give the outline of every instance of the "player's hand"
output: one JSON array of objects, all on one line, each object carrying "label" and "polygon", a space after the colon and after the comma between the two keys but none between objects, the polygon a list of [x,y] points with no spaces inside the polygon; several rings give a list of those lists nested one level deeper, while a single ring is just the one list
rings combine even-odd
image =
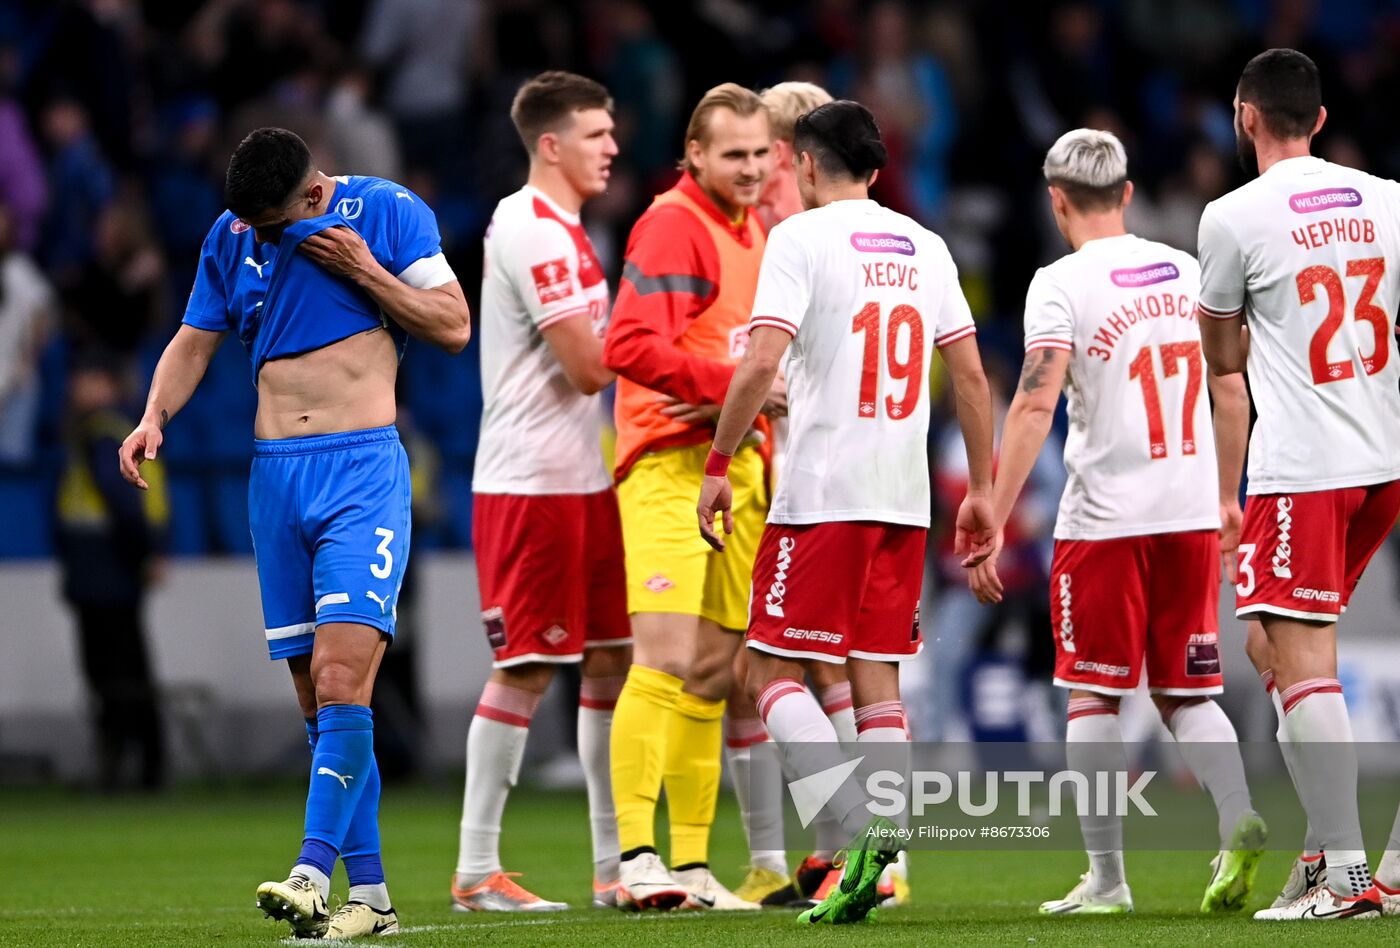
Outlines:
[{"label": "player's hand", "polygon": [[716,516],[722,513],[723,534],[732,534],[734,529],[732,512],[733,492],[728,478],[706,475],[703,480],[697,510],[700,533],[707,543],[715,550],[721,552],[725,551],[725,542],[715,529]]},{"label": "player's hand", "polygon": [[1238,549],[1242,526],[1242,510],[1237,500],[1231,499],[1220,504],[1220,517],[1221,521],[1220,540],[1223,573],[1231,584],[1236,583],[1238,578]]},{"label": "player's hand", "polygon": [[119,449],[119,465],[120,471],[125,480],[142,490],[147,490],[149,486],[140,473],[139,468],[144,461],[155,459],[163,440],[163,434],[159,426],[153,422],[143,420],[125,439]]},{"label": "player's hand", "polygon": [[657,401],[662,404],[661,413],[667,416],[686,424],[700,424],[708,422],[713,422],[718,418],[721,411],[721,406],[712,404],[700,405],[693,405],[671,396],[662,395],[657,397]]},{"label": "player's hand", "polygon": [[788,413],[788,406],[786,382],[784,376],[780,373],[775,377],[769,392],[760,410],[762,414],[771,419],[785,417]]},{"label": "player's hand", "polygon": [[999,552],[998,550],[978,564],[970,568],[968,576],[970,588],[979,602],[985,604],[1002,602],[1003,596],[1003,586],[996,569]]},{"label": "player's hand", "polygon": [[1002,532],[995,526],[991,498],[986,494],[969,493],[960,506],[955,523],[955,553],[964,557],[960,565],[969,569],[984,561],[998,551],[1002,544]]},{"label": "player's hand", "polygon": [[337,225],[323,230],[304,239],[297,248],[330,273],[357,281],[362,277],[374,271],[379,266],[362,237],[349,227]]}]

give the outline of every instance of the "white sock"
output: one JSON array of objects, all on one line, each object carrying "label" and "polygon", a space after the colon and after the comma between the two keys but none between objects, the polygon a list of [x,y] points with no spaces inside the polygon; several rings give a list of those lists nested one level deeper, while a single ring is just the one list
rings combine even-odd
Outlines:
[{"label": "white sock", "polygon": [[608,885],[619,879],[620,851],[617,823],[611,787],[610,744],[613,713],[626,676],[582,677],[577,727],[578,750],[585,776],[590,818],[595,881]]},{"label": "white sock", "polygon": [[833,860],[837,852],[849,843],[849,835],[845,833],[839,821],[824,810],[814,822],[815,842],[814,856],[829,862]]},{"label": "white sock", "polygon": [[[823,713],[820,705],[802,683],[790,678],[770,682],[760,696],[757,704],[761,719],[783,756],[788,774],[798,779],[838,766],[846,762],[837,741],[835,729]],[[864,828],[869,816],[863,789],[847,778],[829,799],[826,808],[840,823],[848,840]]]},{"label": "white sock", "polygon": [[755,746],[768,742],[768,735],[761,720],[754,718],[737,718],[726,716],[725,723],[726,738],[725,753],[749,846],[751,867],[787,874],[786,850],[771,848],[773,843],[783,839],[782,784],[765,781],[763,786],[755,786],[752,777],[752,756]]},{"label": "white sock", "polygon": [[844,743],[855,742],[858,738],[850,683],[846,681],[836,683],[821,689],[819,698],[823,711],[834,728],[839,740]]},{"label": "white sock", "polygon": [[891,743],[907,743],[909,739],[907,721],[901,701],[896,700],[872,703],[855,710],[853,715],[858,742]]},{"label": "white sock", "polygon": [[291,874],[303,876],[316,884],[323,899],[329,899],[330,881],[329,877],[318,868],[305,864],[298,864],[292,867]]},{"label": "white sock", "polygon": [[365,884],[350,886],[347,901],[355,901],[364,903],[381,912],[387,912],[393,907],[389,897],[386,882],[377,884]]},{"label": "white sock", "polygon": [[[1296,751],[1289,737],[1282,700],[1277,689],[1272,686],[1273,677],[1271,671],[1266,678],[1268,692],[1278,720],[1276,736],[1285,765],[1296,792],[1297,786],[1297,762]],[[1311,858],[1317,856],[1321,851],[1321,844],[1309,820],[1306,826],[1303,848],[1303,855]]]},{"label": "white sock", "polygon": [[[1099,771],[1126,772],[1127,762],[1116,704],[1105,698],[1070,698],[1068,709],[1066,758],[1068,769],[1088,776],[1090,788],[1096,788],[1099,782],[1095,776]],[[1079,819],[1090,863],[1090,890],[1099,893],[1107,893],[1125,880],[1122,857],[1122,818],[1118,816],[1097,816],[1097,799],[1092,799]]]},{"label": "white sock", "polygon": [[[903,786],[909,786],[911,765],[910,742],[907,720],[902,703],[896,700],[871,703],[854,710],[854,718],[856,723],[858,744],[882,743],[903,745],[904,751],[893,764],[903,776]],[[907,828],[910,813],[906,809],[890,818],[901,828]]]},{"label": "white sock", "polygon": [[1350,723],[1340,684],[1336,679],[1316,678],[1302,681],[1283,691],[1282,698],[1288,732],[1297,754],[1299,796],[1326,852],[1328,887],[1344,897],[1357,896],[1371,884],[1360,829],[1357,796],[1357,765]]},{"label": "white sock", "polygon": [[528,734],[528,725],[541,696],[519,689],[489,681],[470,725],[466,745],[466,776],[460,832],[457,871],[464,885],[474,885],[501,868],[499,849],[502,816],[509,793],[517,782]]},{"label": "white sock", "polygon": [[1169,716],[1168,725],[1188,766],[1197,779],[1211,795],[1217,809],[1219,830],[1223,849],[1229,848],[1231,837],[1238,822],[1252,807],[1235,729],[1227,716],[1214,700],[1181,703]]},{"label": "white sock", "polygon": [[1126,881],[1122,850],[1099,852],[1088,852],[1090,863],[1090,885],[1092,890],[1101,894],[1109,892]]}]

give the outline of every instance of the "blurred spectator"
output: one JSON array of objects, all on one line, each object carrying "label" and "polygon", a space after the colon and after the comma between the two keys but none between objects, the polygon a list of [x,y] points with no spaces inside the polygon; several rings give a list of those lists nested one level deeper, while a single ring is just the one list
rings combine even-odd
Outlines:
[{"label": "blurred spectator", "polygon": [[35,432],[40,400],[39,356],[46,338],[54,323],[54,291],[32,259],[16,245],[14,221],[7,207],[0,202],[0,465],[22,467],[33,462],[35,451]]},{"label": "blurred spectator", "polygon": [[385,82],[384,102],[398,129],[405,161],[411,166],[430,170],[444,186],[453,186],[467,171],[462,159],[467,145],[467,102],[474,55],[481,40],[484,5],[480,0],[373,0],[361,31],[360,54],[369,66],[381,72]]},{"label": "blurred spectator", "polygon": [[42,260],[61,288],[75,280],[92,257],[91,224],[112,197],[115,189],[113,172],[90,128],[86,110],[73,98],[58,98],[44,109],[43,122],[44,138],[49,150],[48,177],[52,201],[43,243]]},{"label": "blurred spectator", "polygon": [[140,342],[160,323],[165,307],[164,260],[154,240],[143,201],[128,191],[101,210],[92,226],[93,258],[65,293],[66,325],[73,342],[82,347],[98,347],[126,359],[134,354]]},{"label": "blurred spectator", "polygon": [[609,66],[604,80],[615,101],[616,136],[620,151],[618,163],[635,170],[640,180],[659,192],[673,183],[675,161],[679,153],[681,132],[677,127],[684,91],[684,76],[675,50],[658,34],[652,14],[640,0],[608,0],[597,7],[598,27],[603,35],[601,57]]},{"label": "blurred spectator", "polygon": [[326,105],[328,142],[336,160],[332,166],[340,173],[373,176],[401,182],[404,171],[396,132],[388,118],[370,103],[370,78],[364,70],[352,70],[342,75],[330,92]]},{"label": "blurred spectator", "polygon": [[1230,182],[1230,170],[1225,156],[1204,142],[1198,142],[1189,147],[1181,171],[1163,184],[1153,225],[1140,231],[1130,222],[1131,231],[1165,243],[1195,255],[1197,248],[1197,235],[1201,214],[1206,204],[1228,190]]},{"label": "blurred spectator", "polygon": [[66,434],[67,461],[58,491],[56,544],[63,575],[63,596],[75,610],[83,669],[94,700],[102,790],[114,791],[131,785],[125,761],[132,750],[138,763],[135,783],[146,790],[158,789],[167,777],[158,701],[145,642],[143,611],[147,586],[158,573],[168,511],[160,462],[146,462],[141,470],[151,489],[142,493],[124,482],[114,462],[119,445],[134,425],[119,410],[124,395],[120,365],[108,355],[87,353],[71,366]]},{"label": "blurred spectator", "polygon": [[224,209],[222,189],[223,156],[214,154],[219,132],[217,107],[212,100],[201,96],[188,96],[170,103],[162,115],[163,143],[150,175],[150,199],[152,215],[167,256],[181,274],[174,287],[182,299],[192,281],[199,250],[211,223]]},{"label": "blurred spectator", "polygon": [[932,53],[920,46],[918,26],[901,0],[882,0],[868,11],[861,52],[857,56],[840,59],[833,65],[831,88],[834,94],[858,99],[868,105],[879,120],[891,162],[881,173],[881,201],[932,226],[939,220],[948,186],[948,154],[957,130],[957,107],[946,71]]},{"label": "blurred spectator", "polygon": [[267,97],[275,99],[287,93],[285,86],[291,77],[328,62],[333,55],[329,38],[325,37],[316,7],[291,0],[208,0],[193,20],[187,33],[189,48],[207,73],[207,82],[215,98],[227,112],[251,100]]},{"label": "blurred spectator", "polygon": [[19,55],[13,46],[3,44],[0,48],[0,201],[8,207],[11,217],[12,241],[18,249],[31,253],[37,245],[42,217],[47,209],[47,191],[43,165],[20,103],[10,95],[19,69]]}]

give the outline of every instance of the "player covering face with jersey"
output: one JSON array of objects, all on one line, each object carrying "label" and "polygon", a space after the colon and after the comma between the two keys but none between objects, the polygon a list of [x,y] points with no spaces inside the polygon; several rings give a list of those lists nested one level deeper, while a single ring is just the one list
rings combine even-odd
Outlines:
[{"label": "player covering face with jersey", "polygon": [[[841,100],[820,107],[798,119],[794,142],[799,188],[806,211],[774,227],[764,259],[750,324],[750,345],[724,401],[697,507],[701,535],[719,551],[736,539],[728,461],[751,423],[784,356],[789,389],[790,440],[754,567],[747,647],[752,651],[748,686],[793,775],[808,775],[841,764],[836,731],[801,680],[810,662],[845,663],[850,674],[859,742],[908,741],[898,684],[898,663],[920,649],[917,615],[929,514],[927,366],[936,347],[948,365],[969,455],[971,489],[957,516],[958,548],[972,566],[995,548],[990,501],[992,424],[990,395],[975,341],[975,329],[950,256],[941,238],[869,199],[869,189],[887,157],[877,126],[867,108]],[[841,885],[801,918],[812,923],[856,922],[876,903],[878,878],[895,851],[878,847],[867,833],[852,844]],[[828,804],[850,835],[862,834],[868,814],[862,792],[847,780]]]},{"label": "player covering face with jersey", "polygon": [[[470,314],[455,276],[443,257],[435,217],[419,197],[397,183],[366,176],[329,177],[315,168],[305,142],[288,130],[264,127],[248,135],[230,159],[226,188],[229,209],[215,221],[205,241],[183,322],[156,367],[143,419],[121,446],[120,467],[130,483],[145,488],[138,466],[158,454],[165,426],[190,398],[226,333],[235,332],[250,354],[258,396],[249,508],[269,655],[288,663],[313,750],[302,847],[287,881],[263,883],[256,904],[302,937],[380,934],[398,929],[384,880],[377,819],[380,783],[374,756],[370,700],[380,660],[395,631],[397,598],[410,548],[410,483],[407,459],[395,430],[395,379],[407,334],[458,353],[470,336]],[[349,899],[331,917],[325,903],[336,859],[343,861],[351,886]]]}]

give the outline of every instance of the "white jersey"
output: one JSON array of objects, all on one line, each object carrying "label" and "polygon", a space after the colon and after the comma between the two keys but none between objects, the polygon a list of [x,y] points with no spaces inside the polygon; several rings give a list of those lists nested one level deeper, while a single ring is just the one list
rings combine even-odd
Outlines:
[{"label": "white jersey", "polygon": [[929,420],[928,376],[933,349],[972,335],[976,330],[944,241],[914,221],[868,200],[843,200],[789,217],[771,231],[762,262],[750,328],[776,327],[794,335],[785,366],[789,405],[788,441],[768,522],[793,524],[865,520],[927,527],[930,521],[930,485],[927,444]]},{"label": "white jersey", "polygon": [[480,341],[484,408],[473,483],[474,492],[535,495],[591,493],[609,488],[611,481],[602,456],[601,435],[604,416],[599,396],[582,394],[571,384],[540,330],[567,318],[590,319],[594,333],[602,335],[610,305],[607,284],[589,240],[576,215],[569,214],[536,189],[528,186],[499,201],[486,235],[481,306]]},{"label": "white jersey", "polygon": [[1025,352],[1054,347],[1071,352],[1066,383],[1069,427],[1063,452],[1067,477],[1054,532],[1056,539],[1087,540],[1219,528],[1218,470],[1196,309],[1200,272],[1194,257],[1165,245],[1127,234],[1088,241],[1077,250],[1037,272],[1028,289],[1025,316]]},{"label": "white jersey", "polygon": [[1249,332],[1247,374],[1258,419],[1251,436],[1248,469],[1250,494],[1302,492],[1375,484],[1400,478],[1400,361],[1397,357],[1394,319],[1400,299],[1400,184],[1307,156],[1278,161],[1258,178],[1206,206],[1200,225],[1199,252],[1202,270],[1201,311],[1208,317],[1227,318],[1243,313]]}]

